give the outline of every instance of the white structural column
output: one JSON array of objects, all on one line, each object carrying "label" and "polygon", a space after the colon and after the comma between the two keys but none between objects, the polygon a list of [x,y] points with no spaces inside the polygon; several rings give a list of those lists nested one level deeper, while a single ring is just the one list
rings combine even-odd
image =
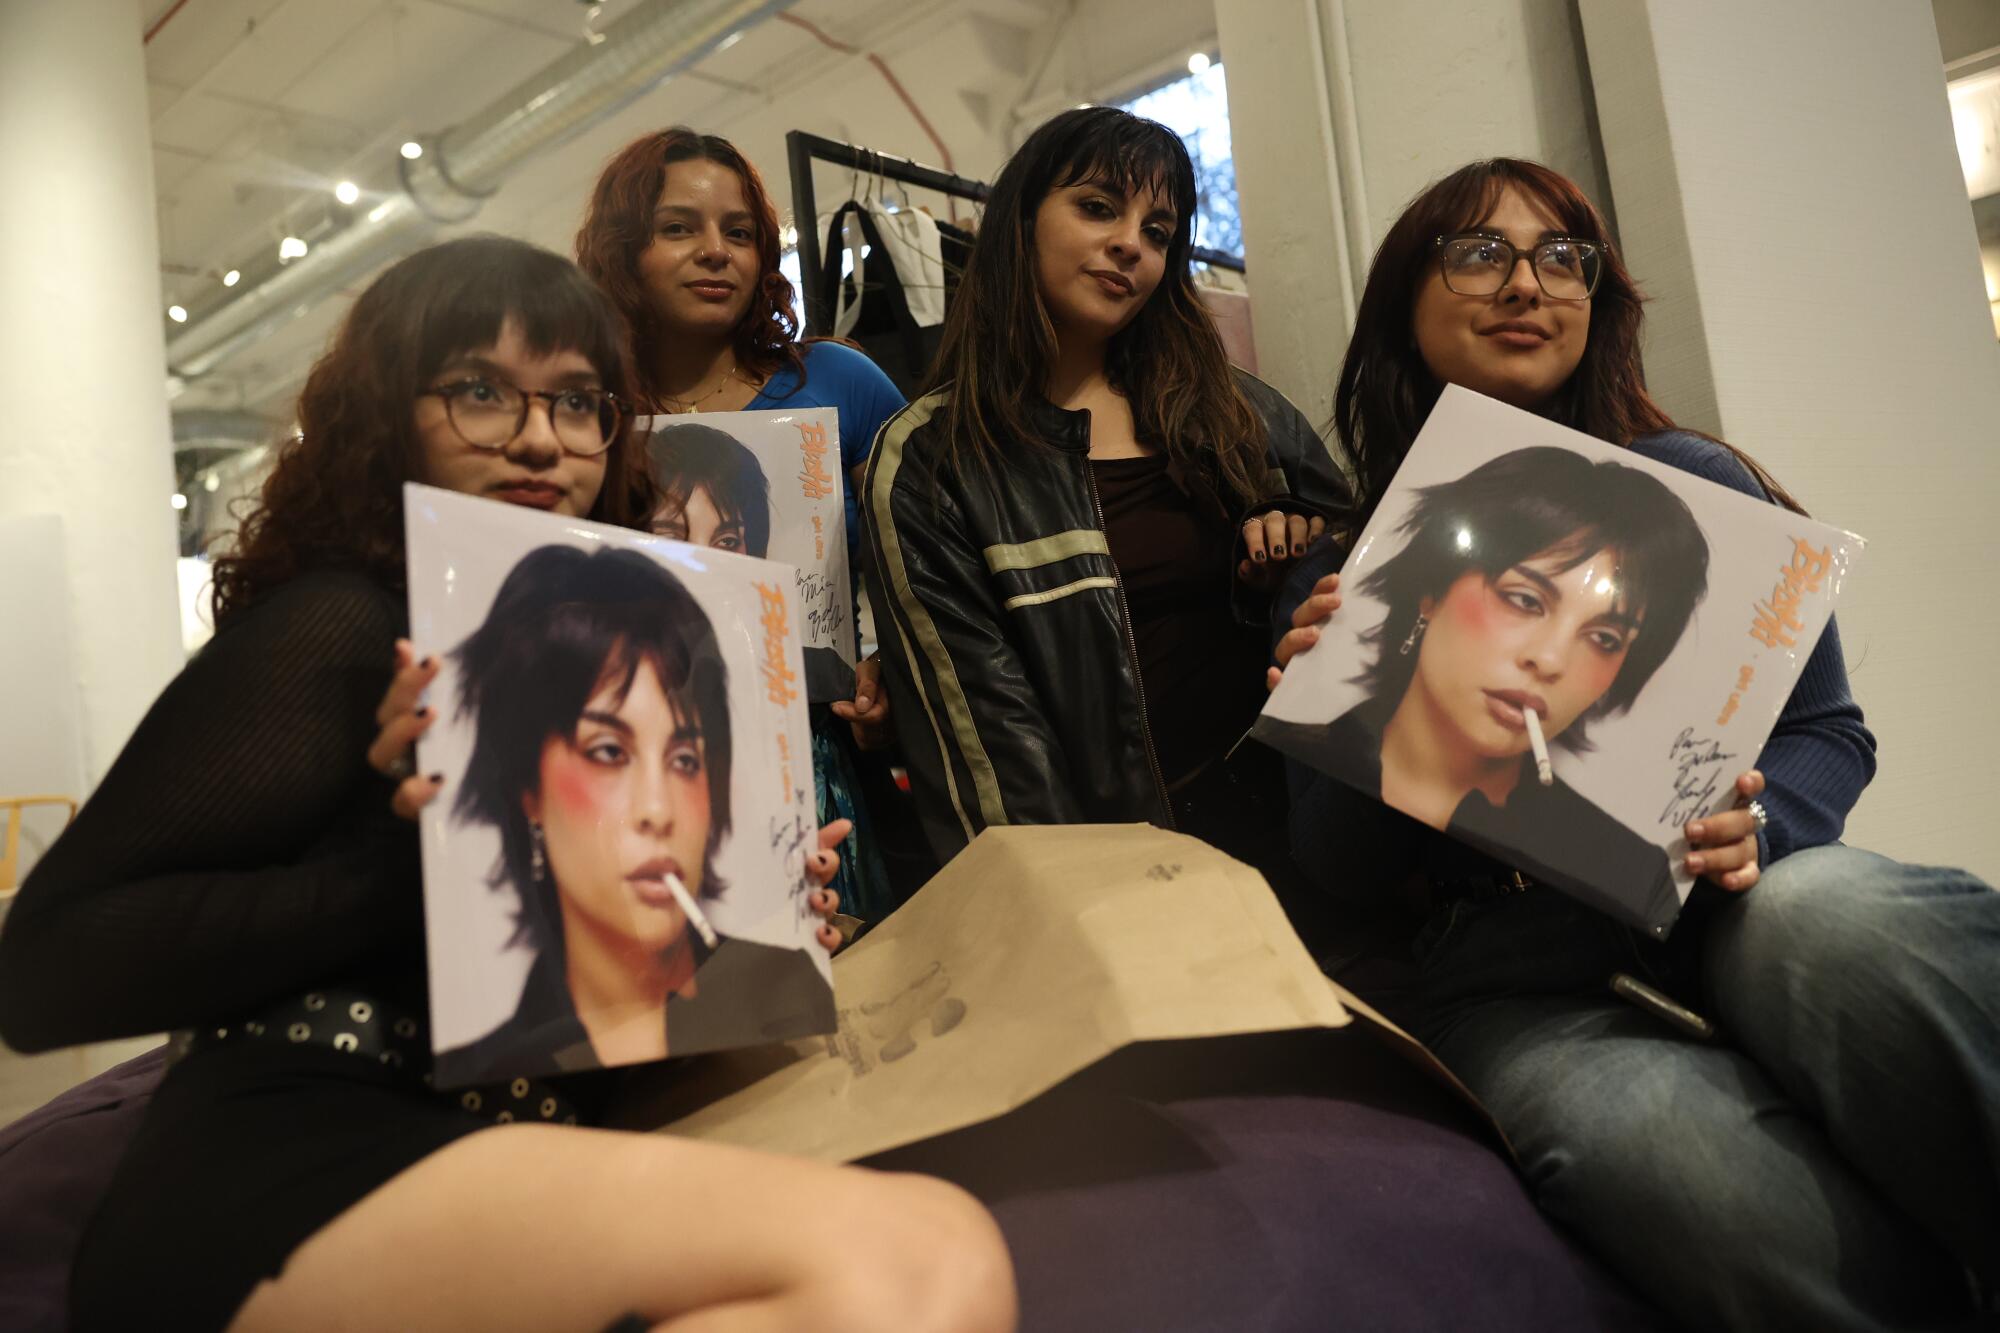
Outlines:
[{"label": "white structural column", "polygon": [[1881,773],[1850,824],[1848,840],[1904,859],[1961,864],[2000,882],[2000,844],[1992,813],[2000,803],[2000,695],[1992,687],[2000,644],[2000,600],[1993,597],[1995,503],[2000,500],[2000,349],[1992,333],[1929,4],[1849,0],[1579,0],[1627,262],[1653,297],[1647,352],[1652,386],[1672,413],[1753,453],[1817,515],[1868,537],[1870,549],[1839,615],[1853,687],[1880,741]]},{"label": "white structural column", "polygon": [[[0,157],[8,176],[0,217],[0,520],[18,531],[49,531],[47,515],[60,519],[61,545],[15,542],[0,588],[60,586],[69,617],[75,674],[70,675],[58,644],[16,642],[0,664],[0,795],[41,775],[10,773],[7,760],[27,737],[43,752],[79,755],[85,783],[99,778],[150,702],[180,664],[170,438],[154,195],[140,17],[135,0],[7,0],[0,4]],[[26,604],[11,590],[0,597],[0,632],[12,633],[7,608]],[[48,733],[80,713],[82,735],[67,742]]]},{"label": "white structural column", "polygon": [[1519,155],[1546,162],[1574,179],[1608,208],[1582,40],[1570,0],[1418,0],[1395,4],[1340,0],[1216,0],[1216,15],[1229,92],[1231,127],[1260,370],[1318,425],[1329,420],[1338,368],[1373,249],[1407,203],[1430,182],[1473,159]]}]

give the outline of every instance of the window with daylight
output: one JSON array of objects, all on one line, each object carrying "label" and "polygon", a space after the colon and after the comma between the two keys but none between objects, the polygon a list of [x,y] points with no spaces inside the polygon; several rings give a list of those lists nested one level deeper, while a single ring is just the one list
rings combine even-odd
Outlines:
[{"label": "window with daylight", "polygon": [[1223,65],[1197,55],[1189,67],[1200,69],[1119,105],[1128,112],[1164,123],[1183,138],[1194,164],[1198,197],[1194,244],[1239,257],[1244,253]]}]

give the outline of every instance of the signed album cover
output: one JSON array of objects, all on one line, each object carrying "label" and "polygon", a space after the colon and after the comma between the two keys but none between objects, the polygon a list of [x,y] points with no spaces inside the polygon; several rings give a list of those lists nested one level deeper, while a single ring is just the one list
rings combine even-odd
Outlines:
[{"label": "signed album cover", "polygon": [[703,546],[792,564],[797,571],[796,597],[801,613],[808,699],[817,703],[853,697],[856,652],[853,591],[845,527],[845,479],[841,470],[837,409],[828,408],[665,415],[639,418],[635,428],[647,441],[649,462],[667,500],[653,524],[656,533]]},{"label": "signed album cover", "polygon": [[420,771],[445,777],[420,823],[435,1080],[447,1088],[624,1064],[832,1031],[835,1023],[828,958],[816,940],[804,859],[817,847],[796,572],[791,566],[410,484],[405,492],[411,638],[418,656],[436,654],[442,666],[425,699],[439,716],[419,746]]},{"label": "signed album cover", "polygon": [[1756,760],[1864,547],[1861,538],[1454,386],[1446,389],[1341,572],[1341,604],[1313,649],[1292,660],[1251,735],[1626,922],[1665,936],[1691,889],[1684,824],[1735,805],[1734,780]]}]

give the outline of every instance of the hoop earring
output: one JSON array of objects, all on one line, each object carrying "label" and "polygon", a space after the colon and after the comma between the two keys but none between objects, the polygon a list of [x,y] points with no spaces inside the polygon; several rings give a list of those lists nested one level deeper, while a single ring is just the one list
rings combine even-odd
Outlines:
[{"label": "hoop earring", "polygon": [[538,888],[547,876],[547,866],[544,835],[541,824],[530,822],[531,846],[531,882]]},{"label": "hoop earring", "polygon": [[1408,635],[1401,645],[1399,651],[1399,656],[1408,656],[1417,646],[1426,631],[1428,623],[1427,618],[1420,615],[1414,623]]}]

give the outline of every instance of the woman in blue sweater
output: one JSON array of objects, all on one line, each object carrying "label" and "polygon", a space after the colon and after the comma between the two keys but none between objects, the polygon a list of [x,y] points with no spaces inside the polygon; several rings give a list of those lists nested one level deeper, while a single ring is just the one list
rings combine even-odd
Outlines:
[{"label": "woman in blue sweater", "polygon": [[[1483,1100],[1510,1139],[1539,1202],[1642,1290],[1695,1328],[1958,1328],[2000,1285],[2000,897],[1965,872],[1903,865],[1838,843],[1846,816],[1875,770],[1875,743],[1849,693],[1837,630],[1828,626],[1753,770],[1738,778],[1739,808],[1689,824],[1687,869],[1701,878],[1671,939],[1657,943],[1327,776],[1291,765],[1293,855],[1339,904],[1348,932],[1327,968],[1416,1033]],[[1337,428],[1358,469],[1364,524],[1446,382],[1460,384],[1757,497],[1799,507],[1768,474],[1731,446],[1678,429],[1644,391],[1639,354],[1640,297],[1613,250],[1602,217],[1571,182],[1537,164],[1501,159],[1463,167],[1422,194],[1391,228],[1373,265],[1339,382]],[[1300,565],[1277,604],[1279,667],[1310,646],[1339,601],[1340,546],[1326,542]],[[1711,1020],[1720,1037],[1703,1041],[1612,995],[1608,980],[1627,973]]]}]

